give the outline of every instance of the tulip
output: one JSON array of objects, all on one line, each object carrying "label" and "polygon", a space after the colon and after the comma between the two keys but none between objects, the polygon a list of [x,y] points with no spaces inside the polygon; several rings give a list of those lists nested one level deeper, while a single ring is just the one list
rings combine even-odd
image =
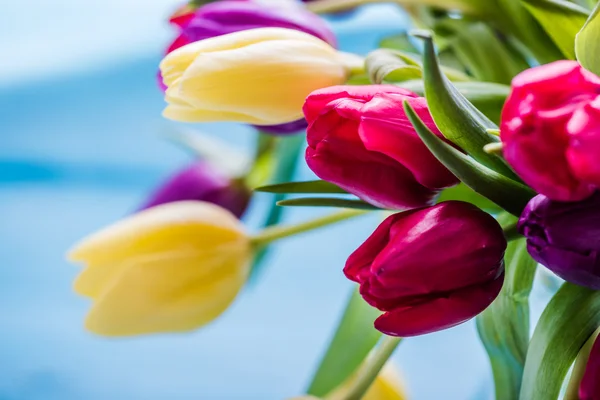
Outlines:
[{"label": "tulip", "polygon": [[528,251],[533,258],[565,280],[575,284],[588,287],[600,291],[600,191],[596,193],[584,201],[570,203],[553,201],[542,195],[538,195],[531,200],[521,215],[518,226],[519,232],[526,236]]},{"label": "tulip", "polygon": [[173,51],[165,57],[160,66],[163,79],[168,88],[164,99],[169,103],[163,114],[168,118],[186,122],[231,121],[262,125],[275,125],[296,121],[302,117],[302,105],[306,96],[316,89],[345,82],[358,60],[351,55],[339,53],[328,44],[313,36],[303,32],[280,28],[259,28],[219,36],[192,43]]},{"label": "tulip", "polygon": [[434,157],[421,140],[404,112],[403,102],[408,101],[428,127],[440,137],[442,136],[429,113],[425,99],[407,90],[392,85],[371,85],[367,86],[336,86],[315,91],[307,97],[303,110],[309,124],[307,140],[306,162],[315,174],[372,204],[383,208],[400,209],[420,207],[432,204],[440,190],[457,184],[459,180]]},{"label": "tulip", "polygon": [[599,101],[595,101],[600,93],[600,78],[582,68],[576,61],[560,61],[527,70],[515,77],[512,83],[512,91],[503,109],[501,121],[501,134],[505,158],[526,183],[538,192],[556,201],[577,201],[589,197],[600,183],[600,163],[597,156],[600,151],[600,134],[597,127],[600,122]]},{"label": "tulip", "polygon": [[589,354],[589,358],[585,370],[584,374],[579,387],[579,400],[600,400],[600,340],[596,339]]},{"label": "tulip", "polygon": [[275,27],[292,29],[305,32],[318,38],[335,47],[337,43],[334,33],[323,19],[295,3],[283,1],[277,4],[264,5],[257,1],[224,0],[204,5],[195,10],[183,9],[176,13],[170,21],[179,28],[180,34],[168,48],[169,52],[190,43],[209,38],[235,32],[264,27]]},{"label": "tulip", "polygon": [[369,304],[384,312],[375,322],[375,328],[388,335],[405,337],[420,335],[449,328],[467,321],[481,312],[491,304],[502,288],[504,273],[503,256],[507,244],[500,226],[493,217],[469,203],[457,201],[447,201],[434,206],[396,214],[388,217],[360,247],[348,258],[344,271],[346,277],[360,284],[360,293]]},{"label": "tulip", "polygon": [[240,218],[246,209],[250,199],[250,190],[241,182],[233,180],[212,165],[204,161],[197,161],[177,173],[171,177],[153,193],[140,209],[144,209],[171,202],[190,200],[204,201],[218,205],[228,210]]},{"label": "tulip", "polygon": [[114,224],[82,240],[68,255],[72,261],[84,263],[86,267],[77,278],[74,287],[76,292],[92,299],[93,305],[86,319],[86,328],[98,334],[110,336],[121,336],[153,333],[190,331],[211,322],[227,309],[245,283],[253,256],[250,240],[238,219],[225,209],[206,202],[185,201],[166,204],[147,209]]},{"label": "tulip", "polygon": [[[285,2],[281,1],[271,4],[264,4],[258,1],[223,0],[213,3],[209,3],[194,10],[188,6],[180,8],[171,18],[170,22],[179,28],[179,35],[167,49],[167,54],[180,47],[201,40],[230,33],[251,29],[266,27],[278,27],[292,29],[305,32],[319,38],[335,47],[337,42],[334,34],[325,21],[313,13],[293,2]],[[302,118],[291,123],[269,126],[257,126],[261,131],[273,134],[287,134],[305,130],[307,126],[306,120]],[[166,90],[160,78],[161,87]]]}]

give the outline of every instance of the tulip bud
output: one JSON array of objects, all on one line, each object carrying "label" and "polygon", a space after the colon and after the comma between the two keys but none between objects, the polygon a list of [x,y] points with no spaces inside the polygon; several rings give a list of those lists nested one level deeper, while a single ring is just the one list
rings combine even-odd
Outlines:
[{"label": "tulip bud", "polygon": [[600,400],[600,340],[596,339],[590,351],[584,374],[579,387],[579,400]]},{"label": "tulip bud", "polygon": [[600,192],[596,192],[593,196],[583,201],[570,203],[552,201],[547,196],[539,195],[531,200],[523,212],[519,221],[519,232],[526,236],[528,251],[533,258],[565,280],[575,284],[588,287],[600,291]]},{"label": "tulip bud", "polygon": [[165,204],[145,210],[116,223],[82,240],[69,254],[70,260],[84,263],[86,267],[77,278],[74,287],[76,292],[92,299],[94,304],[86,319],[86,327],[91,331],[106,336],[120,336],[153,333],[190,331],[211,322],[227,309],[245,283],[253,256],[250,241],[238,219],[221,207],[205,202],[186,201]]},{"label": "tulip bud", "polygon": [[262,125],[275,125],[295,121],[302,118],[302,105],[307,95],[313,90],[345,82],[350,73],[351,63],[356,61],[352,56],[338,52],[322,40],[303,32],[280,28],[259,28],[232,33],[191,43],[168,54],[161,63],[161,71],[164,82],[167,86],[165,100],[169,103],[164,112],[165,117],[185,122],[231,121]]},{"label": "tulip bud", "polygon": [[174,175],[153,193],[140,209],[144,209],[171,202],[190,200],[204,201],[218,205],[228,210],[239,218],[245,211],[250,199],[250,191],[243,183],[233,180],[205,161],[197,161]]},{"label": "tulip bud", "polygon": [[457,201],[448,201],[433,206],[392,215],[386,219],[362,245],[348,259],[343,273],[350,279],[360,284],[360,293],[369,304],[385,312],[375,322],[375,328],[388,335],[405,337],[425,334],[449,328],[471,319],[489,306],[498,294],[503,284],[504,272],[503,256],[507,244],[500,226],[493,217],[469,203]]},{"label": "tulip bud", "polygon": [[403,102],[407,100],[427,126],[442,138],[429,113],[425,99],[407,90],[392,85],[371,85],[367,86],[336,86],[315,91],[307,97],[304,107],[304,113],[309,124],[306,157],[307,164],[320,178],[333,183],[375,206],[394,209],[416,208],[431,204],[440,190],[458,183],[458,179],[440,163],[421,140],[404,112]]},{"label": "tulip bud", "polygon": [[[292,29],[308,33],[328,43],[335,48],[337,44],[335,35],[323,19],[294,2],[285,2],[281,1],[271,4],[264,4],[259,1],[222,0],[217,2],[207,4],[194,10],[189,7],[182,7],[171,17],[170,22],[179,28],[179,35],[167,49],[167,54],[180,47],[201,40],[230,33],[251,29],[266,27],[276,27]],[[306,120],[302,118],[290,123],[268,126],[257,126],[261,131],[273,134],[287,134],[305,130],[307,126]],[[161,88],[166,90],[160,78]]]},{"label": "tulip bud", "polygon": [[600,93],[600,78],[582,68],[576,61],[560,61],[527,70],[515,77],[512,83],[512,91],[502,111],[501,132],[505,158],[526,183],[538,192],[558,201],[578,201],[590,196],[595,190],[594,185],[600,184],[600,166],[597,155],[600,150],[600,134],[596,127],[600,122],[599,103],[594,101]]}]

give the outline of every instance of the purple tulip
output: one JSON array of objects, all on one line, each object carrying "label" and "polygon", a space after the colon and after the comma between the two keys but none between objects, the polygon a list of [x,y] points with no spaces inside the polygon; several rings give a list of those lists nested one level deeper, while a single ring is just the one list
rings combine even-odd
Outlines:
[{"label": "purple tulip", "polygon": [[203,161],[197,161],[171,177],[153,193],[140,209],[144,209],[171,202],[190,200],[204,201],[216,204],[230,211],[240,218],[246,209],[250,199],[250,191],[242,184],[231,179],[209,164]]},{"label": "purple tulip", "polygon": [[[188,7],[181,8],[171,17],[170,22],[179,28],[180,32],[178,36],[167,49],[167,54],[176,49],[193,42],[238,31],[266,27],[278,27],[299,30],[317,37],[335,47],[337,43],[335,35],[323,19],[298,4],[285,2],[275,5],[267,5],[253,0],[223,0],[204,5],[194,10]],[[307,126],[306,120],[302,119],[290,123],[266,127],[262,126],[256,126],[264,132],[275,134],[289,134],[305,130]],[[162,89],[166,89],[159,78],[159,83]]]},{"label": "purple tulip", "polygon": [[600,290],[600,192],[597,192],[588,199],[577,202],[561,202],[553,201],[543,195],[538,195],[530,201],[521,216],[518,227],[520,232],[527,237],[527,244],[530,255],[537,261],[565,280],[575,284],[588,287],[596,290]]},{"label": "purple tulip", "polygon": [[600,341],[597,337],[590,352],[588,361],[586,367],[579,389],[579,400],[600,400]]},{"label": "purple tulip", "polygon": [[472,318],[487,308],[497,296],[503,284],[504,272],[503,256],[507,245],[502,229],[493,217],[469,203],[457,201],[448,201],[433,206],[392,215],[382,222],[374,232],[347,260],[344,272],[349,279],[360,284],[360,293],[369,304],[384,312],[375,322],[375,328],[388,335],[405,337],[426,334],[455,326]]}]

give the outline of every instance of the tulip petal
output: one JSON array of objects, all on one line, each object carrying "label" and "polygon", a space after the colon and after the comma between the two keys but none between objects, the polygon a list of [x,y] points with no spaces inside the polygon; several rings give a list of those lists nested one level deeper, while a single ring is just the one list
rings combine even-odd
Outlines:
[{"label": "tulip petal", "polygon": [[321,88],[313,91],[307,99],[303,109],[306,118],[309,123],[314,122],[320,115],[323,109],[329,104],[335,100],[344,99],[352,99],[363,104],[369,102],[377,93],[397,93],[404,96],[417,97],[414,93],[394,85],[365,85],[361,86],[341,85]]},{"label": "tulip petal", "polygon": [[113,260],[102,263],[91,263],[79,274],[74,283],[74,289],[78,294],[95,299],[99,298],[113,282],[116,279],[127,269],[141,263],[143,259],[147,261],[156,260],[164,260],[166,257],[170,257],[170,263],[174,265],[178,265],[192,259],[202,262],[201,266],[204,274],[210,274],[218,266],[219,254],[224,253],[233,252],[240,248],[247,247],[247,243],[239,242],[231,242],[226,244],[208,248],[186,249],[161,253],[151,253],[140,255],[134,255],[129,258],[122,260]]},{"label": "tulip petal", "polygon": [[322,87],[340,84],[346,80],[347,73],[336,52],[329,46],[323,42],[318,43],[287,40],[278,40],[247,45],[243,50],[225,50],[199,54],[183,75],[180,85],[180,96],[197,109],[252,115],[252,120],[242,121],[254,124],[273,125],[294,121],[302,118],[302,106],[307,95],[312,91]]},{"label": "tulip petal", "polygon": [[398,218],[399,214],[395,214],[386,218],[375,230],[364,243],[349,256],[344,267],[343,271],[346,277],[351,280],[358,283],[363,283],[370,272],[369,268],[373,260],[380,251],[382,251],[389,242],[389,231],[392,225]]},{"label": "tulip petal", "polygon": [[375,321],[375,328],[386,334],[391,336],[408,337],[421,335],[453,327],[469,320],[487,308],[499,293],[503,283],[504,273],[498,278],[488,283],[477,285],[453,292],[449,292],[445,297],[427,298],[422,302],[397,308],[384,314]]},{"label": "tulip petal", "polygon": [[[251,258],[249,248],[241,248],[236,251],[223,254],[219,257],[207,259],[193,257],[173,263],[172,254],[167,253],[161,256],[141,257],[114,279],[112,283],[95,303],[86,320],[86,327],[91,331],[106,336],[122,336],[164,332],[182,332],[195,329],[211,321],[224,312],[234,299],[246,280]],[[203,264],[209,261],[211,273],[207,274]]]},{"label": "tulip petal", "polygon": [[73,261],[84,261],[97,264],[106,264],[110,261],[124,259],[131,255],[135,255],[164,250],[173,250],[174,245],[187,247],[196,244],[200,247],[208,247],[245,237],[243,226],[237,218],[228,211],[216,205],[204,202],[190,201],[181,201],[162,205],[145,210],[131,216],[101,230],[84,239],[71,250],[68,257]]},{"label": "tulip petal", "polygon": [[[452,186],[458,184],[459,180],[432,154],[419,137],[405,113],[402,104],[407,97],[386,93],[377,94],[362,110],[363,114],[359,131],[360,136],[365,146],[369,150],[379,152],[403,164],[414,176],[416,180],[424,186],[433,189],[438,189]],[[435,125],[429,112],[424,98],[409,98],[409,102],[424,123],[439,137],[443,137]]]}]

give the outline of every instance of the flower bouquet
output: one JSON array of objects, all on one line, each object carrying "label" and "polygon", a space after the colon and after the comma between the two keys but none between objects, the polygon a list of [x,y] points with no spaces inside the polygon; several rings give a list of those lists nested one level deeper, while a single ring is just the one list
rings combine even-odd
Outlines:
[{"label": "flower bouquet", "polygon": [[[240,154],[198,134],[180,133],[176,139],[195,151],[200,158],[159,187],[138,212],[82,240],[71,251],[68,258],[85,266],[75,282],[75,290],[93,301],[84,325],[92,332],[109,337],[196,331],[222,315],[263,266],[268,249],[278,240],[369,213],[378,213],[382,222],[338,268],[355,286],[335,333],[306,390],[298,399],[374,400],[407,398],[389,358],[402,339],[447,329],[475,318],[480,339],[490,358],[497,400],[600,399],[600,254],[600,52],[600,6],[593,0],[397,0],[414,25],[407,32],[383,39],[380,48],[364,56],[338,50],[336,38],[320,14],[334,14],[343,19],[357,7],[377,0],[321,0],[309,1],[224,0],[193,1],[177,10],[169,20],[178,33],[161,63],[158,82],[166,99],[165,118],[192,123],[227,121],[253,125],[257,131],[255,154]],[[528,299],[538,270],[538,275],[561,283],[531,330]],[[274,193],[274,200],[261,227],[251,234],[242,221],[254,192]],[[285,207],[322,207],[339,210],[293,225],[280,223]],[[318,180],[295,181],[295,168],[301,153]]]}]

